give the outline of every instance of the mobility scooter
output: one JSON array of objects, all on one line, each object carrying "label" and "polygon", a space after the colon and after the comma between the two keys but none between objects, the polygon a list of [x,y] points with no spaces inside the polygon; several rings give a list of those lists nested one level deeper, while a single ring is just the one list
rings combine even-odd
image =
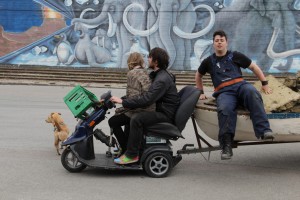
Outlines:
[{"label": "mobility scooter", "polygon": [[[147,128],[144,134],[144,139],[140,151],[140,160],[136,163],[125,165],[119,165],[114,163],[115,154],[111,147],[118,147],[118,143],[111,132],[110,136],[106,136],[101,130],[95,127],[104,120],[108,110],[115,107],[114,103],[110,101],[111,95],[110,90],[101,96],[99,101],[93,93],[78,85],[63,99],[75,117],[80,119],[71,136],[62,143],[66,147],[61,156],[61,162],[64,168],[70,172],[79,172],[83,170],[87,167],[92,167],[110,170],[120,170],[124,169],[139,170],[144,170],[148,176],[158,178],[167,176],[174,166],[180,162],[182,158],[181,154],[173,155],[170,140],[176,140],[183,137],[181,133],[193,112],[201,92],[192,86],[187,86],[180,90],[179,94],[181,98],[180,105],[177,111],[174,124],[168,123],[159,123]],[[96,154],[94,150],[94,142],[93,137],[108,145],[108,150],[102,154]]]}]

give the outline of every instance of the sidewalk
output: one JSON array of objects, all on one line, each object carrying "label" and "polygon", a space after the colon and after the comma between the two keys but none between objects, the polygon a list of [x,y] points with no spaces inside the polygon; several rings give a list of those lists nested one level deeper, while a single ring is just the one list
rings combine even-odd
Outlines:
[{"label": "sidewalk", "polygon": [[114,84],[106,83],[108,84],[102,83],[87,83],[67,81],[54,81],[56,82],[51,81],[35,80],[20,80],[4,79],[0,79],[0,85],[28,85],[47,86],[75,86],[79,84],[85,87],[105,88],[109,87],[110,88],[126,88],[126,84],[117,84],[119,83]]}]

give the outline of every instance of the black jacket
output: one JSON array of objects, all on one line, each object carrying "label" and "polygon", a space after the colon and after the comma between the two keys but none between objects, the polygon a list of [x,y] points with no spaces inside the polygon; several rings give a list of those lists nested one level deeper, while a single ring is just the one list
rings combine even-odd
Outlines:
[{"label": "black jacket", "polygon": [[148,92],[144,93],[143,95],[131,98],[124,99],[122,105],[126,108],[140,108],[148,106],[156,102],[156,111],[164,113],[166,116],[172,120],[174,120],[175,115],[180,102],[180,97],[179,97],[175,83],[175,77],[169,73],[165,70],[159,70],[151,73],[153,80]]}]

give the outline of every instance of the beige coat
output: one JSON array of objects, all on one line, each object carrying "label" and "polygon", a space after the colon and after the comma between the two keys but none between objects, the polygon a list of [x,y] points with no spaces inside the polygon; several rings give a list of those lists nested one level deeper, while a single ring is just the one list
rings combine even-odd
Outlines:
[{"label": "beige coat", "polygon": [[[130,98],[135,96],[139,96],[143,94],[145,92],[147,92],[151,84],[151,81],[147,72],[147,70],[138,66],[128,72],[127,75],[127,81],[126,98]],[[132,117],[133,114],[136,113],[148,111],[155,111],[155,104],[153,104],[149,106],[144,108],[139,108],[130,110],[124,113],[129,117]],[[117,113],[125,110],[123,109],[125,108],[121,108],[115,111],[117,112]]]}]

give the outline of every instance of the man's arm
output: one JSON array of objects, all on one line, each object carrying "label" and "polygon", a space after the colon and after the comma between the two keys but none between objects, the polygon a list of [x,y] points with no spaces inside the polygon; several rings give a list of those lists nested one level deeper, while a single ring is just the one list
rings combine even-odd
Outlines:
[{"label": "man's arm", "polygon": [[252,62],[248,68],[251,70],[262,83],[262,88],[261,88],[264,93],[266,94],[270,94],[272,93],[272,89],[268,86],[268,83],[264,74],[258,65],[253,62]]},{"label": "man's arm", "polygon": [[202,77],[204,76],[197,71],[195,75],[195,79],[196,85],[197,88],[202,91],[200,97],[200,99],[206,99],[206,94],[205,96],[203,88],[203,84]]}]

